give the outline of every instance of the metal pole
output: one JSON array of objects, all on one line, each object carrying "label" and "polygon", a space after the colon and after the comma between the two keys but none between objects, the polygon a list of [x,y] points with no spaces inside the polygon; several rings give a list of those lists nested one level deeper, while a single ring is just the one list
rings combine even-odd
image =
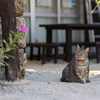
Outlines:
[{"label": "metal pole", "polygon": [[[57,0],[57,21],[59,25],[61,23],[60,10],[60,0]],[[60,30],[58,30],[58,35],[57,42],[61,41],[60,40]]]},{"label": "metal pole", "polygon": [[[84,8],[83,3],[84,5],[83,0],[80,0],[80,23],[84,23]],[[84,31],[82,29],[81,32],[81,42],[85,41],[84,40],[84,37],[83,39],[84,35]]]},{"label": "metal pole", "polygon": [[36,36],[35,38],[36,31],[35,27],[36,23],[35,25],[35,18],[36,20],[35,15],[35,1],[37,0],[30,0],[30,16],[31,14],[30,18],[31,30],[31,43],[35,42]]}]

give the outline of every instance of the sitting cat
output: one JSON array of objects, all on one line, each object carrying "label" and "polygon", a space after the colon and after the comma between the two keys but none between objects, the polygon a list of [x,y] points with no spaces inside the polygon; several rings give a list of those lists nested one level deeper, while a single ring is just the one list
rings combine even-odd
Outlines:
[{"label": "sitting cat", "polygon": [[77,46],[77,50],[76,51],[75,58],[70,62],[69,63],[63,70],[62,75],[62,79],[61,77],[60,81],[65,82],[75,82],[84,83],[84,81],[82,79],[85,77],[86,82],[90,82],[89,77],[89,61],[88,57],[89,47],[88,47],[84,50],[82,50],[79,46],[78,44]]}]

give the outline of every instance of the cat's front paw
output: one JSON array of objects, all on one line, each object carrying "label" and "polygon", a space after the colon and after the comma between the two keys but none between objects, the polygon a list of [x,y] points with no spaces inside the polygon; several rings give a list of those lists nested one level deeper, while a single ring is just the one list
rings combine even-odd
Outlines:
[{"label": "cat's front paw", "polygon": [[79,81],[79,83],[84,84],[84,81],[80,80],[82,81]]},{"label": "cat's front paw", "polygon": [[88,83],[92,82],[90,80],[86,80],[87,84]]}]

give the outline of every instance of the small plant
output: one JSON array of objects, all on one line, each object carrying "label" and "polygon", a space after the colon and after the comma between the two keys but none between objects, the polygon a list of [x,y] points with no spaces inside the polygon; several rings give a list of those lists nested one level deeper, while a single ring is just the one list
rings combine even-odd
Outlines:
[{"label": "small plant", "polygon": [[6,47],[5,49],[3,46],[0,46],[2,49],[0,49],[0,54],[1,52],[0,57],[0,65],[7,66],[9,66],[9,64],[3,60],[1,59],[6,59],[4,58],[9,59],[11,56],[11,58],[15,58],[14,57],[8,54],[5,54],[8,52],[12,50],[17,50],[15,49],[19,47],[14,43],[18,42],[18,39],[23,39],[19,36],[23,36],[22,32],[23,33],[24,31],[27,35],[28,30],[29,32],[28,27],[27,29],[24,25],[24,27],[17,27],[17,32],[15,32],[11,31],[9,34],[9,43],[7,43],[3,38],[3,43],[5,43]]},{"label": "small plant", "polygon": [[100,5],[100,0],[99,1],[95,0],[95,4],[96,2],[97,4],[94,9],[93,9],[91,13],[93,13],[96,9],[98,6],[99,3]]}]

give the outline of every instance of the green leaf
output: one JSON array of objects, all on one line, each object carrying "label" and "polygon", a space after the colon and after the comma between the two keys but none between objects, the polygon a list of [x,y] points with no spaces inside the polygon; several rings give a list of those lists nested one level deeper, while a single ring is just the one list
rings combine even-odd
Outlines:
[{"label": "green leaf", "polygon": [[8,46],[8,42],[7,44],[6,40],[3,39],[3,41],[6,45],[6,49]]},{"label": "green leaf", "polygon": [[18,40],[14,41],[17,42],[18,42]]},{"label": "green leaf", "polygon": [[8,52],[12,50],[16,50],[17,49],[13,47],[12,49],[11,47],[7,49],[7,53]]},{"label": "green leaf", "polygon": [[8,52],[12,50],[16,50],[16,48],[11,48],[11,47],[7,49],[7,53]]},{"label": "green leaf", "polygon": [[1,52],[3,50],[1,49],[0,49]]},{"label": "green leaf", "polygon": [[9,57],[4,54],[2,57],[3,58],[9,59]]},{"label": "green leaf", "polygon": [[7,66],[9,66],[9,64],[3,60],[0,60]]},{"label": "green leaf", "polygon": [[8,56],[14,59],[15,57],[10,55]]},{"label": "green leaf", "polygon": [[13,35],[15,36],[15,37],[19,35],[17,33]]},{"label": "green leaf", "polygon": [[18,48],[18,46],[13,46],[13,45],[9,48]]},{"label": "green leaf", "polygon": [[9,36],[12,40],[12,35],[13,34],[9,33]]},{"label": "green leaf", "polygon": [[14,33],[16,32],[11,31],[11,33],[15,34]]},{"label": "green leaf", "polygon": [[5,66],[5,64],[0,62],[0,66],[1,65]]},{"label": "green leaf", "polygon": [[8,47],[7,52],[11,51],[10,47],[9,49]]},{"label": "green leaf", "polygon": [[22,37],[17,38],[20,40],[21,40],[24,38]]},{"label": "green leaf", "polygon": [[3,75],[4,75],[1,71],[0,69],[0,73]]},{"label": "green leaf", "polygon": [[17,47],[15,46],[19,47],[15,44],[12,44],[12,46]]},{"label": "green leaf", "polygon": [[5,56],[9,56],[9,54],[4,54]]},{"label": "green leaf", "polygon": [[20,34],[20,36],[24,36],[24,34]]},{"label": "green leaf", "polygon": [[0,47],[4,50],[6,49],[2,46]]},{"label": "green leaf", "polygon": [[12,38],[9,37],[10,43],[12,43]]},{"label": "green leaf", "polygon": [[3,54],[3,50],[2,49],[1,54]]},{"label": "green leaf", "polygon": [[13,58],[15,58],[15,57],[8,54],[3,54],[6,56]]},{"label": "green leaf", "polygon": [[3,39],[3,42],[6,44],[7,43],[6,40]]},{"label": "green leaf", "polygon": [[10,50],[16,50],[16,48],[10,48]]},{"label": "green leaf", "polygon": [[5,64],[6,66],[10,66],[9,65],[6,61]]},{"label": "green leaf", "polygon": [[7,51],[8,53],[10,50],[10,48],[8,48]]},{"label": "green leaf", "polygon": [[14,34],[18,34],[18,32],[14,32]]}]

